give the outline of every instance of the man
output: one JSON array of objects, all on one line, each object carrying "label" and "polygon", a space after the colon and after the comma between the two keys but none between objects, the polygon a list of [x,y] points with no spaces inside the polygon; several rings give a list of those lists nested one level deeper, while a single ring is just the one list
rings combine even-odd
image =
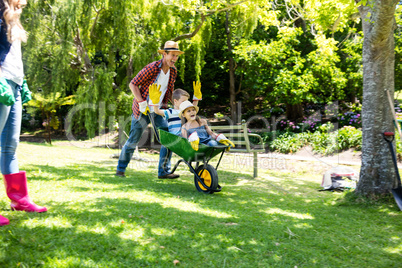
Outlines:
[{"label": "man", "polygon": [[[164,56],[161,60],[153,62],[144,67],[134,78],[131,82],[129,87],[135,97],[132,108],[133,110],[131,126],[129,137],[122,149],[117,166],[116,176],[125,176],[125,171],[130,161],[136,146],[143,134],[147,126],[150,122],[149,116],[153,117],[156,127],[160,127],[167,128],[167,123],[165,119],[159,115],[155,114],[152,106],[148,106],[149,92],[149,86],[155,83],[161,86],[160,90],[162,93],[159,102],[159,107],[166,109],[168,102],[171,98],[177,74],[175,64],[179,56],[185,52],[180,51],[177,43],[173,41],[167,41],[162,49],[157,51]],[[166,148],[162,146],[160,151],[160,155],[158,171],[158,178],[163,179],[174,179],[180,176],[175,174],[170,174],[170,163],[171,153],[169,156]]]}]

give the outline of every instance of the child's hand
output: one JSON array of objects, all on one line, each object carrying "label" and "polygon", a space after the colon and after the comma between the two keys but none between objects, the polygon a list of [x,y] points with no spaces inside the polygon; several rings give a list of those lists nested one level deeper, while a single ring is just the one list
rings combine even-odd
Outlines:
[{"label": "child's hand", "polygon": [[218,140],[218,142],[230,147],[227,148],[227,151],[229,151],[232,146],[234,148],[235,146],[233,142],[226,138],[223,134],[219,134],[216,139],[217,142]]},{"label": "child's hand", "polygon": [[202,100],[201,85],[200,81],[194,82],[196,81],[193,81],[193,85],[194,93],[193,100]]},{"label": "child's hand", "polygon": [[199,147],[199,137],[197,133],[198,132],[193,132],[188,138],[189,142],[190,142],[193,149],[193,150],[198,151]]},{"label": "child's hand", "polygon": [[162,92],[160,90],[161,85],[155,84],[151,84],[149,88],[149,96],[152,103],[150,106],[158,106]]}]

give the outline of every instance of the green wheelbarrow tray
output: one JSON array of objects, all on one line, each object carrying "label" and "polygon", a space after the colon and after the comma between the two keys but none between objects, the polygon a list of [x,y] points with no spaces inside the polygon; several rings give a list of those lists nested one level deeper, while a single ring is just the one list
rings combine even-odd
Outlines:
[{"label": "green wheelbarrow tray", "polygon": [[[166,131],[162,129],[158,129],[159,139],[160,143],[168,149],[176,154],[183,159],[178,161],[172,171],[173,174],[174,172],[182,161],[190,168],[190,170],[194,175],[201,188],[207,192],[212,193],[221,191],[221,187],[217,183],[217,187],[210,187],[205,184],[202,178],[203,170],[202,170],[200,175],[196,170],[198,169],[199,162],[204,162],[204,167],[211,166],[207,164],[212,158],[220,154],[220,158],[216,167],[215,172],[218,167],[223,155],[225,151],[228,147],[224,145],[220,145],[212,147],[203,144],[199,144],[199,150],[195,151],[188,140],[182,137],[173,134]],[[197,165],[194,169],[191,162],[196,162]],[[218,180],[216,172],[216,180]],[[196,184],[197,189],[199,189]]]},{"label": "green wheelbarrow tray", "polygon": [[197,151],[193,150],[192,146],[188,140],[182,137],[173,134],[168,132],[161,129],[158,129],[161,144],[188,162],[192,162],[194,161],[198,162],[204,160],[205,158],[210,159],[221,153],[228,147],[224,145],[220,145],[213,147],[202,144],[199,144],[199,150]]}]

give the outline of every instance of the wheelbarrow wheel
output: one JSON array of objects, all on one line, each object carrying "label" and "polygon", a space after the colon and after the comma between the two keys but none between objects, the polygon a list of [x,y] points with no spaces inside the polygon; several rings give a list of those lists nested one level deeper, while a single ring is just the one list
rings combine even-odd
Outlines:
[{"label": "wheelbarrow wheel", "polygon": [[197,168],[196,172],[200,177],[205,185],[212,189],[210,191],[206,188],[198,181],[197,176],[194,175],[194,181],[196,189],[200,192],[201,192],[212,194],[215,192],[212,190],[216,190],[218,186],[218,175],[216,169],[212,166],[208,164],[206,166],[202,165]]}]

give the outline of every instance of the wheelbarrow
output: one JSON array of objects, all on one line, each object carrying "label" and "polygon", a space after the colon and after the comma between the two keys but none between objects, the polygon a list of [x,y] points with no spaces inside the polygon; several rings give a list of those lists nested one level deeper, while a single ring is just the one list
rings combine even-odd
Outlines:
[{"label": "wheelbarrow", "polygon": [[[220,192],[222,188],[219,184],[217,170],[218,168],[224,153],[227,149],[229,147],[225,145],[209,146],[203,144],[199,144],[199,150],[195,151],[188,140],[180,136],[175,135],[163,129],[156,129],[152,115],[149,116],[156,138],[160,144],[166,147],[170,151],[175,153],[181,158],[175,165],[171,172],[174,173],[180,163],[184,163],[189,167],[190,172],[194,174],[194,183],[197,190],[208,194],[212,194],[216,192]],[[219,155],[219,159],[216,168],[208,163],[213,158]]]}]

